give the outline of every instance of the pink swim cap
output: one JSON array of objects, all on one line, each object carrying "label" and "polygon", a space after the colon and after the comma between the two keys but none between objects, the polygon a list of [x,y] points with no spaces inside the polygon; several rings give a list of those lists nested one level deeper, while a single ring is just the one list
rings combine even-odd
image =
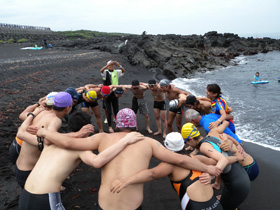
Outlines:
[{"label": "pink swim cap", "polygon": [[119,128],[128,128],[128,127],[132,128],[137,126],[137,123],[136,116],[133,110],[128,108],[125,108],[121,110],[117,113],[116,120],[116,126]]}]

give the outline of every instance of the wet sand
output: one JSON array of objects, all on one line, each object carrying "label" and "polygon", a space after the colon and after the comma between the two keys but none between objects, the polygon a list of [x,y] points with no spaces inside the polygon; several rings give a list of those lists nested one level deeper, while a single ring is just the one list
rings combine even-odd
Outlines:
[{"label": "wet sand", "polygon": [[[125,76],[120,78],[120,84],[130,84],[132,80],[137,79],[142,82],[146,82],[153,77],[160,79],[164,76],[151,72],[140,66],[131,66],[128,61],[120,55],[113,55],[106,52],[83,50],[70,51],[56,50],[57,49],[35,51],[29,50],[20,50],[20,45],[0,45],[0,85],[1,89],[0,94],[0,138],[1,142],[0,147],[0,209],[17,209],[18,196],[21,190],[17,185],[13,171],[13,167],[9,160],[8,151],[9,146],[16,134],[17,128],[21,123],[18,116],[25,107],[35,102],[41,97],[52,91],[62,91],[71,86],[78,87],[88,84],[98,84],[103,82],[99,71],[105,65],[108,60],[118,60],[126,71]],[[278,178],[280,174],[280,152],[249,143],[244,142],[244,146],[248,153],[255,157],[260,167],[260,175],[255,181],[251,183],[251,191],[245,202],[240,206],[242,210],[274,210],[279,209],[279,204],[278,199],[280,191],[278,185]],[[100,184],[100,170],[82,164],[70,174],[70,178],[62,184],[67,188],[61,194],[63,203],[66,209],[96,209],[99,184]],[[160,210],[164,209],[169,210],[180,210],[180,204],[177,195],[170,185],[168,178],[165,178],[145,184],[143,205],[142,206],[144,210]],[[153,111],[153,101],[151,95],[148,90],[145,94],[150,112],[151,124],[151,129],[156,132],[156,126]],[[131,107],[132,94],[129,90],[120,100],[120,108]],[[139,131],[145,135],[152,137],[145,129],[144,117],[138,114]],[[159,161],[153,158],[150,163],[150,167],[157,165]],[[109,132],[107,124],[103,124],[105,132]],[[155,136],[161,143],[163,139],[159,136]],[[102,118],[105,113],[101,110]]]}]

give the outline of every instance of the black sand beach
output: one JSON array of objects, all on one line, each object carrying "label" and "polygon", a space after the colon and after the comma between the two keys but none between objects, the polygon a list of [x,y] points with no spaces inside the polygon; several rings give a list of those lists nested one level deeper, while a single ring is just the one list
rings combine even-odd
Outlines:
[{"label": "black sand beach", "polygon": [[[0,45],[0,85],[1,89],[0,94],[0,170],[0,209],[17,209],[18,198],[21,191],[16,182],[13,171],[13,166],[9,160],[8,151],[10,144],[17,133],[17,128],[21,123],[18,116],[25,107],[35,102],[41,97],[52,91],[62,91],[71,86],[78,87],[88,84],[98,84],[102,82],[99,70],[105,65],[108,60],[117,60],[126,69],[125,76],[120,79],[120,83],[129,85],[134,78],[146,83],[151,78],[161,79],[163,75],[156,75],[140,66],[133,66],[129,64],[128,60],[117,54],[112,54],[105,52],[85,50],[65,51],[55,49],[34,51],[30,50],[19,50],[23,46],[15,45]],[[244,148],[257,160],[260,170],[260,175],[255,181],[251,183],[251,190],[249,195],[245,202],[239,207],[243,210],[275,210],[280,209],[278,200],[280,192],[278,181],[280,173],[280,152],[266,148],[250,143],[244,142]],[[99,185],[100,183],[100,170],[81,164],[70,176],[63,184],[67,189],[61,193],[63,203],[66,209],[96,209]],[[145,184],[143,210],[180,210],[180,205],[179,200],[176,194],[172,189],[167,177],[162,179]],[[151,95],[148,90],[145,94],[149,106],[151,122],[151,129],[155,132],[156,126],[152,107],[153,103]],[[120,100],[120,108],[131,107],[132,94],[128,91]],[[138,115],[138,123],[139,131],[145,135],[152,137],[145,129],[144,116]],[[150,165],[151,168],[159,163],[157,159],[152,159]],[[159,135],[154,138],[161,142],[164,141]],[[105,132],[108,132],[108,125],[103,123]],[[104,113],[101,109],[102,117],[104,117]]]}]

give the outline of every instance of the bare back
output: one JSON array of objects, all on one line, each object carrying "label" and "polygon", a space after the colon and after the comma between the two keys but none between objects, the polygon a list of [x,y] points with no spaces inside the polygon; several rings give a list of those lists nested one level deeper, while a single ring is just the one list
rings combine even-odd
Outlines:
[{"label": "bare back", "polygon": [[68,150],[63,149],[58,147],[54,145],[48,145],[50,146],[45,145],[44,149],[41,154],[39,159],[36,164],[26,181],[25,188],[28,192],[35,194],[44,194],[54,192],[59,192],[61,187],[62,183],[66,178],[75,168],[81,161],[79,156],[80,151]]},{"label": "bare back", "polygon": [[[32,170],[36,163],[41,153],[41,152],[38,148],[37,144],[31,144],[24,141],[22,145],[21,151],[19,156],[17,160],[17,166],[20,170],[29,171],[27,170]],[[51,130],[58,130],[58,129],[61,125],[61,120],[57,117],[55,113],[51,111],[43,111],[36,116],[33,121],[32,124],[39,128],[43,126]],[[37,137],[32,135],[33,139]]]},{"label": "bare back", "polygon": [[186,92],[177,88],[172,84],[170,89],[168,89],[168,92],[167,90],[166,95],[169,100],[178,99],[180,94],[185,94],[187,97],[188,93],[189,92]]},{"label": "bare back", "polygon": [[[144,169],[147,169],[151,158],[153,153],[152,147],[149,146],[150,142],[150,138],[145,138],[144,140],[128,146],[117,156],[106,165],[102,168],[101,173],[102,178],[99,193],[99,204],[103,210],[109,209],[111,210],[115,209],[117,210],[134,209],[138,208],[141,204],[143,199],[143,184],[137,184],[129,187],[125,189],[119,194],[114,194],[110,192],[110,187],[112,182],[117,179],[122,179],[130,176]],[[103,151],[108,147],[115,143],[128,133],[123,132],[108,135],[108,140],[100,142],[99,149],[98,147],[99,152]]]}]

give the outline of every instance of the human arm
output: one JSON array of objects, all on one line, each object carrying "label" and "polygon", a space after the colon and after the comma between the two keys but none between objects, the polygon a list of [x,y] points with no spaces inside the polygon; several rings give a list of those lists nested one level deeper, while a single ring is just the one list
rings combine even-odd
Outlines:
[{"label": "human arm", "polygon": [[40,106],[41,105],[37,103],[32,105],[31,105],[27,107],[26,108],[23,112],[21,112],[20,116],[19,114],[19,118],[22,122],[23,121],[27,118],[27,114],[34,111],[36,108]]},{"label": "human arm", "polygon": [[185,155],[178,154],[170,151],[163,147],[160,143],[156,141],[151,139],[150,144],[153,150],[153,156],[160,160],[177,165],[184,168],[194,170],[205,172],[215,176],[220,174],[221,170],[214,166],[206,165],[200,162],[199,160],[191,158]]},{"label": "human arm", "polygon": [[125,71],[125,69],[120,65],[118,61],[114,61],[114,64],[120,68],[123,74]]},{"label": "human arm", "polygon": [[225,120],[227,116],[227,115],[224,109],[221,109],[220,111],[220,115],[219,119],[214,122],[211,122],[209,125],[209,129],[211,130],[213,128],[218,127],[219,124],[225,121]]},{"label": "human arm", "polygon": [[223,170],[228,164],[229,163],[227,159],[219,152],[215,150],[211,144],[207,143],[202,143],[201,147],[200,145],[200,150],[202,154],[206,155],[208,157],[212,158],[217,161],[217,162],[216,166],[221,170]]},{"label": "human arm", "polygon": [[144,139],[143,135],[137,132],[131,132],[121,139],[116,143],[104,150],[97,155],[94,154],[90,151],[86,151],[81,153],[80,156],[81,160],[88,165],[92,166],[96,168],[100,168],[106,164],[122,151],[127,145],[131,144]]},{"label": "human arm", "polygon": [[84,86],[85,90],[88,91],[89,91],[94,88],[100,88],[104,85],[101,84],[97,85],[92,84],[88,84]]},{"label": "human arm", "polygon": [[94,133],[94,126],[91,124],[86,124],[88,125],[84,125],[79,131],[75,132],[66,133],[65,135],[72,137],[79,138],[81,138],[89,135],[90,134]]},{"label": "human arm", "polygon": [[128,187],[129,185],[136,184],[140,184],[152,181],[152,180],[161,178],[168,175],[172,172],[173,168],[174,167],[170,164],[161,162],[158,166],[157,166],[151,169],[146,169],[139,172],[138,173],[124,179],[120,180],[115,180],[112,184],[110,188],[110,191],[113,193],[117,193],[121,192],[122,189]]},{"label": "human arm", "polygon": [[33,145],[37,145],[37,138],[36,136],[32,134],[27,131],[28,127],[32,122],[35,116],[36,117],[43,109],[41,108],[37,108],[32,112],[31,113],[33,114],[28,114],[28,115],[24,121],[18,129],[17,136],[20,139],[28,143]]},{"label": "human arm", "polygon": [[186,94],[180,94],[179,93],[178,102],[177,108],[180,107],[186,102],[187,96]]},{"label": "human arm", "polygon": [[197,97],[196,96],[197,100],[208,101],[206,102],[211,102],[211,100],[209,98],[205,97]]}]

